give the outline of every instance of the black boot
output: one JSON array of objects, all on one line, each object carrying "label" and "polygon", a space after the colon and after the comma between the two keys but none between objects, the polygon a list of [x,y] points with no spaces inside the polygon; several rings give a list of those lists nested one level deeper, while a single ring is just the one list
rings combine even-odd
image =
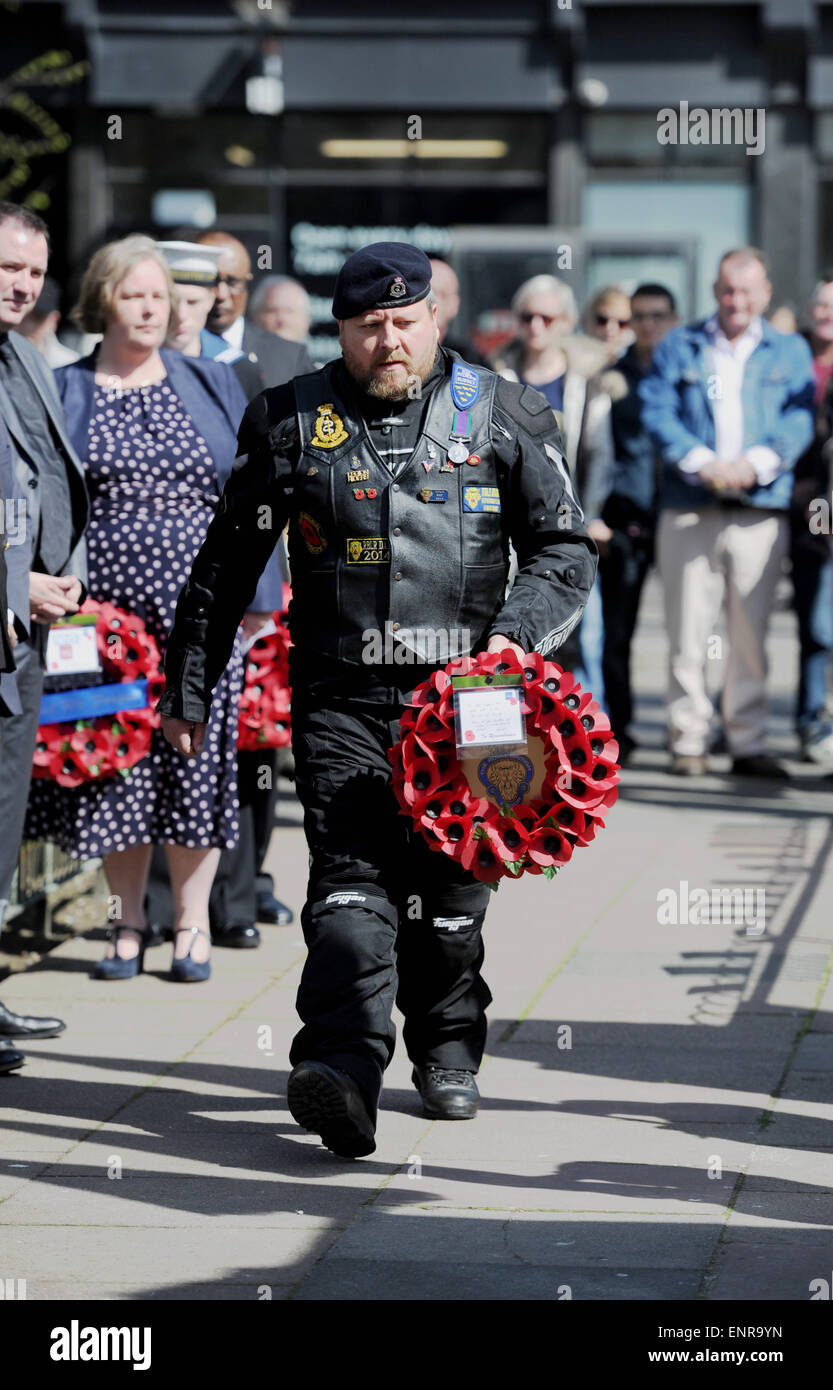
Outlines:
[{"label": "black boot", "polygon": [[365,1156],[375,1151],[375,1126],[358,1085],[351,1075],[314,1060],[300,1062],[290,1074],[287,1085],[287,1104],[292,1116],[301,1127],[320,1135],[323,1145],[339,1156],[354,1158]]},{"label": "black boot", "polygon": [[432,1118],[453,1120],[474,1118],[477,1113],[480,1097],[474,1073],[465,1069],[445,1068],[430,1064],[423,1066],[415,1066],[412,1075],[413,1082],[422,1096],[425,1114]]}]

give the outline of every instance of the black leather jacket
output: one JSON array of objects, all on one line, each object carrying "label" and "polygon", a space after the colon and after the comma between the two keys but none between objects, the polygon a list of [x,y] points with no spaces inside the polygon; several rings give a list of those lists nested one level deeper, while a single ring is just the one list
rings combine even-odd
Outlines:
[{"label": "black leather jacket", "polygon": [[[238,439],[240,455],[180,599],[166,657],[167,688],[159,707],[163,714],[205,723],[213,690],[227,662],[238,624],[279,534],[288,521],[293,588],[290,629],[299,656],[335,665],[346,673],[366,674],[369,633],[403,646],[412,661],[443,666],[449,656],[431,645],[431,634],[454,633],[459,643],[449,654],[480,650],[499,632],[525,648],[552,655],[578,622],[595,576],[596,550],[570,486],[557,427],[546,400],[538,392],[479,368],[479,393],[470,410],[461,411],[450,395],[456,354],[443,349],[422,398],[404,404],[403,430],[393,432],[414,451],[393,462],[377,433],[385,410],[394,418],[398,408],[369,401],[354,384],[340,361],[255,397],[244,416]],[[464,458],[452,464],[447,451],[458,435],[465,441]],[[507,596],[511,541],[519,569]]]}]

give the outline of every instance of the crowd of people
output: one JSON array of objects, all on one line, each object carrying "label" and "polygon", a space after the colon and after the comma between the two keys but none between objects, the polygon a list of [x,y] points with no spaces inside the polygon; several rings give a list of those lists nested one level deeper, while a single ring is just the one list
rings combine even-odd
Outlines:
[{"label": "crowd of people", "polygon": [[[537,276],[520,286],[513,301],[519,332],[492,363],[496,370],[540,389],[562,421],[566,453],[590,531],[600,551],[599,577],[577,633],[563,648],[563,662],[581,675],[609,711],[624,764],[635,749],[630,665],[641,591],[650,566],[656,562],[662,586],[669,650],[667,715],[671,773],[700,776],[709,770],[712,746],[722,737],[735,775],[784,779],[788,770],[767,752],[766,637],[777,586],[790,556],[800,644],[795,721],[803,758],[833,766],[833,731],[827,710],[827,677],[833,636],[829,537],[812,524],[811,501],[829,495],[830,381],[833,365],[833,284],[823,277],[811,294],[804,334],[777,328],[764,317],[772,294],[765,256],[755,247],[741,247],[722,256],[714,285],[715,311],[702,321],[681,326],[673,293],[663,285],[644,282],[629,296],[613,285],[594,294],[580,320],[570,286],[551,276]],[[707,686],[707,667],[723,606],[728,644],[720,701],[721,731]]]},{"label": "crowd of people", "polygon": [[[173,980],[207,980],[212,946],[257,947],[260,924],[292,921],[263,867],[274,818],[276,753],[237,751],[237,707],[248,646],[280,604],[288,558],[280,540],[257,582],[214,695],[203,758],[183,758],[159,731],[130,776],[92,780],[72,789],[31,775],[50,622],[78,612],[88,594],[139,615],[162,651],[239,451],[238,430],[249,401],[314,369],[307,348],[311,307],[304,287],[287,276],[266,275],[253,290],[250,258],[241,241],[217,230],[178,242],[131,235],[99,248],[86,269],[72,319],[82,336],[79,354],[59,338],[61,291],[48,277],[49,231],[42,219],[26,208],[0,202],[0,482],[5,517],[25,515],[25,537],[6,531],[0,600],[8,615],[0,646],[0,925],[23,837],[52,841],[77,858],[102,857],[115,913],[108,952],[93,970],[98,979],[129,979],[141,972],[145,948],[171,934]],[[664,597],[669,650],[667,714],[671,772],[687,776],[707,773],[717,730],[706,678],[709,643],[725,604],[728,647],[720,701],[722,731],[734,776],[784,779],[788,772],[767,750],[766,637],[777,585],[790,561],[800,646],[795,723],[803,757],[833,767],[833,726],[827,708],[827,674],[833,642],[833,584],[829,536],[812,525],[814,499],[829,496],[829,442],[833,433],[833,278],[822,278],[810,295],[804,332],[783,331],[765,318],[772,292],[765,257],[753,246],[728,251],[716,269],[714,313],[693,324],[680,324],[673,293],[660,283],[602,287],[580,313],[570,286],[553,275],[536,275],[519,286],[512,301],[517,333],[486,365],[459,329],[459,286],[450,264],[432,261],[430,308],[442,347],[544,397],[560,430],[567,475],[599,557],[598,574],[579,625],[567,622],[555,659],[576,673],[609,712],[624,764],[636,749],[630,654],[646,575],[656,563]],[[14,1041],[56,1035],[61,1020],[25,1018],[0,1008],[0,1070],[13,1070],[24,1060]]]}]

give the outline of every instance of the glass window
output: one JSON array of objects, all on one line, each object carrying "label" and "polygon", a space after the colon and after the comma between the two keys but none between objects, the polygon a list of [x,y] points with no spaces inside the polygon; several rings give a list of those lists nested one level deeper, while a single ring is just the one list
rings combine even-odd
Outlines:
[{"label": "glass window", "polygon": [[[432,111],[419,118],[422,126],[415,126],[413,116],[382,113],[285,113],[282,122],[282,158],[287,169],[345,170],[350,168],[388,170],[455,168],[467,171],[518,170],[545,173],[547,153],[547,119],[543,116]],[[409,138],[409,134],[419,133],[420,138]]]},{"label": "glass window", "polygon": [[751,187],[746,181],[691,181],[637,179],[633,181],[588,181],[584,195],[583,227],[587,231],[627,237],[630,252],[637,237],[641,244],[638,272],[640,277],[661,280],[663,262],[658,258],[656,275],[651,268],[651,240],[663,243],[663,255],[667,255],[667,243],[675,237],[695,239],[695,302],[687,308],[684,297],[681,311],[700,315],[708,313],[714,304],[711,288],[720,256],[731,247],[747,243],[751,234]]},{"label": "glass window", "polygon": [[[584,113],[583,122],[586,155],[589,164],[610,165],[614,162],[620,166],[653,164],[665,167],[727,165],[743,167],[746,160],[745,143],[722,143],[701,144],[693,143],[661,144],[657,138],[659,128],[657,112],[643,113],[605,111]],[[693,110],[697,103],[691,103]]]}]

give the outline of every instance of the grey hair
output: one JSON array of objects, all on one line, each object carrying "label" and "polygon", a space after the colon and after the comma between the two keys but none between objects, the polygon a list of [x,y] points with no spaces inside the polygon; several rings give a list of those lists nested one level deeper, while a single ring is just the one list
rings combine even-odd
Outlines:
[{"label": "grey hair", "polygon": [[268,293],[274,286],[291,285],[297,287],[304,295],[306,311],[310,310],[309,296],[304,286],[297,280],[289,276],[280,274],[270,274],[260,280],[252,293],[249,303],[249,314],[253,315],[259,312]]},{"label": "grey hair", "polygon": [[578,311],[573,291],[567,283],[550,274],[538,274],[523,282],[516,291],[511,302],[512,311],[517,315],[532,296],[540,294],[553,294],[559,297],[563,313],[569,318],[572,331],[578,319]]}]

